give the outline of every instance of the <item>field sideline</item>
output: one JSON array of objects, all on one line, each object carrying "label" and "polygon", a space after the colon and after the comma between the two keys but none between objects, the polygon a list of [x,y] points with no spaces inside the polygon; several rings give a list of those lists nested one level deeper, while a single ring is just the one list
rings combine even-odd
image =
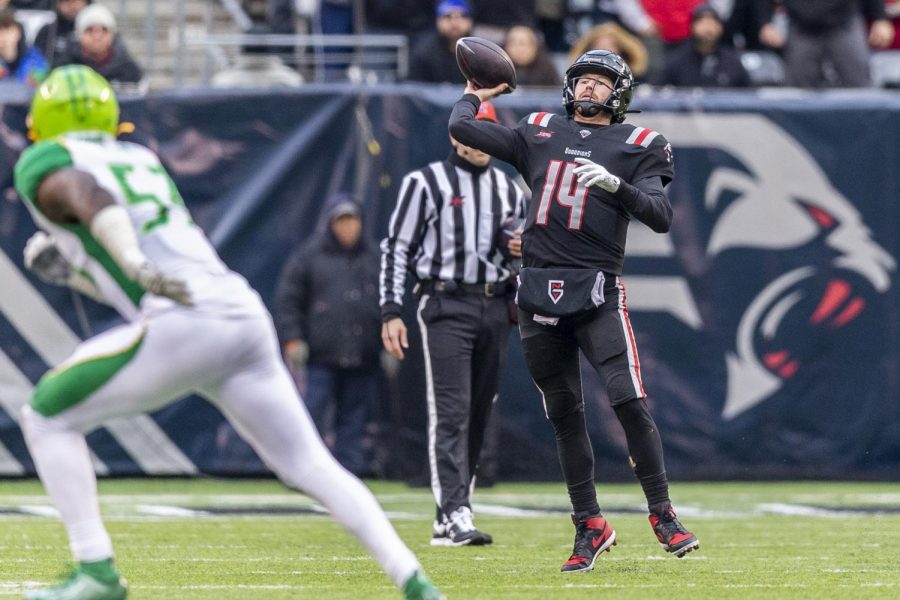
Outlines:
[{"label": "field sideline", "polygon": [[[450,600],[510,599],[545,600],[593,597],[638,598],[897,598],[900,590],[900,483],[674,483],[673,493],[683,521],[701,538],[701,549],[680,560],[665,554],[655,541],[644,514],[638,484],[599,485],[601,504],[619,536],[619,545],[599,559],[592,574],[561,575],[557,569],[570,553],[573,534],[563,484],[503,484],[474,494],[476,524],[496,538],[493,546],[474,548],[433,548],[428,545],[433,507],[429,490],[395,483],[369,482],[403,537]],[[287,491],[274,481],[222,480],[101,480],[102,507],[134,599],[330,599],[400,599],[400,595],[358,544],[306,497]],[[0,597],[20,597],[23,592],[56,579],[70,558],[63,531],[37,481],[0,480]]]}]

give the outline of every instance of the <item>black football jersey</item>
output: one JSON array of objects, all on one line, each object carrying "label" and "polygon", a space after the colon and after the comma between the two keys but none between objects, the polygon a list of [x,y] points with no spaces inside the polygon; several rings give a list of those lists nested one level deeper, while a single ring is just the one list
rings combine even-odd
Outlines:
[{"label": "black football jersey", "polygon": [[532,194],[523,236],[523,266],[539,267],[597,268],[619,276],[623,266],[627,229],[631,217],[635,216],[657,230],[667,231],[669,223],[657,224],[654,220],[671,219],[671,208],[662,192],[653,202],[665,206],[651,206],[634,215],[626,208],[621,196],[630,186],[623,185],[615,195],[596,186],[588,188],[578,182],[574,169],[579,166],[573,159],[583,157],[603,166],[629,185],[657,177],[665,186],[674,176],[671,146],[660,132],[631,124],[589,125],[576,122],[572,117],[544,112],[533,113],[522,119],[515,129],[474,119],[473,96],[465,96],[454,108],[450,131],[461,143],[478,148],[514,165],[531,188]]}]

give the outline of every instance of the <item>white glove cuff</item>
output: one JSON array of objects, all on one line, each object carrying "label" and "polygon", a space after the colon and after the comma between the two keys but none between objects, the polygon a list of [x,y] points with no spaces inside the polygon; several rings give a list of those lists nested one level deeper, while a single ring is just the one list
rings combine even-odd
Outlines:
[{"label": "white glove cuff", "polygon": [[105,207],[95,214],[89,225],[90,233],[110,255],[115,262],[120,266],[128,277],[135,278],[141,265],[149,261],[140,249],[131,221],[125,208],[119,205],[111,205]]},{"label": "white glove cuff", "polygon": [[620,178],[614,175],[610,174],[608,178],[605,182],[604,188],[611,193],[615,193],[619,189],[621,181]]}]

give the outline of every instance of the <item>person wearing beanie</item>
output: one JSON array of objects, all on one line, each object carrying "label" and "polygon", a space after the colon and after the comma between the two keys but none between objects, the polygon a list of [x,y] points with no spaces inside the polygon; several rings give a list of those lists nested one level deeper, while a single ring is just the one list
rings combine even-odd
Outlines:
[{"label": "person wearing beanie", "polygon": [[55,55],[66,51],[67,41],[75,29],[75,19],[80,11],[92,3],[92,0],[57,0],[55,4],[56,21],[42,26],[36,35],[34,45],[42,51],[49,62],[53,63]]},{"label": "person wearing beanie", "polygon": [[472,10],[468,0],[443,0],[437,4],[435,12],[435,30],[429,33],[413,50],[411,54],[408,80],[435,83],[447,82],[452,83],[461,83],[465,80],[456,63],[455,49],[456,43],[460,38],[471,35],[473,24]]},{"label": "person wearing beanie", "polygon": [[722,43],[724,28],[723,21],[714,7],[708,4],[701,4],[694,9],[691,20],[691,38],[670,52],[667,56],[666,62],[656,82],[660,85],[680,87],[722,88],[739,88],[751,86],[751,81],[749,75],[743,66],[736,50]]},{"label": "person wearing beanie", "polygon": [[116,87],[120,87],[124,84],[139,84],[143,77],[143,71],[131,55],[118,32],[118,25],[112,12],[105,6],[98,4],[92,4],[79,11],[75,19],[74,30],[68,39],[65,50],[54,57],[53,67],[71,64],[82,64],[90,67],[102,75]]}]

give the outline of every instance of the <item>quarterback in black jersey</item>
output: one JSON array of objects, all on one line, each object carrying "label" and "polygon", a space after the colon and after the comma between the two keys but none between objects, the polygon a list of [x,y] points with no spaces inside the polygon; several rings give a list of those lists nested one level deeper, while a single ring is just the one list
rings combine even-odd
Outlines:
[{"label": "quarterback in black jersey", "polygon": [[545,410],[554,428],[560,461],[570,497],[576,531],[573,554],[560,570],[566,572],[591,570],[598,555],[616,543],[616,532],[601,514],[594,485],[594,455],[587,432],[579,368],[579,349],[604,379],[611,404],[624,429],[633,466],[647,498],[650,522],[662,547],[679,557],[699,547],[699,539],[680,524],[670,503],[660,435],[647,407],[636,344],[628,316],[621,274],[629,219],[636,218],[660,234],[669,231],[673,213],[663,188],[674,177],[672,147],[661,133],[624,122],[635,86],[631,70],[621,57],[607,50],[592,50],[580,56],[566,72],[563,94],[566,115],[543,112],[529,114],[514,128],[474,119],[480,103],[505,91],[506,85],[478,90],[470,83],[454,107],[448,127],[453,138],[514,165],[531,187],[532,197],[522,237],[522,266],[518,297],[520,330],[527,367],[544,398]]}]

